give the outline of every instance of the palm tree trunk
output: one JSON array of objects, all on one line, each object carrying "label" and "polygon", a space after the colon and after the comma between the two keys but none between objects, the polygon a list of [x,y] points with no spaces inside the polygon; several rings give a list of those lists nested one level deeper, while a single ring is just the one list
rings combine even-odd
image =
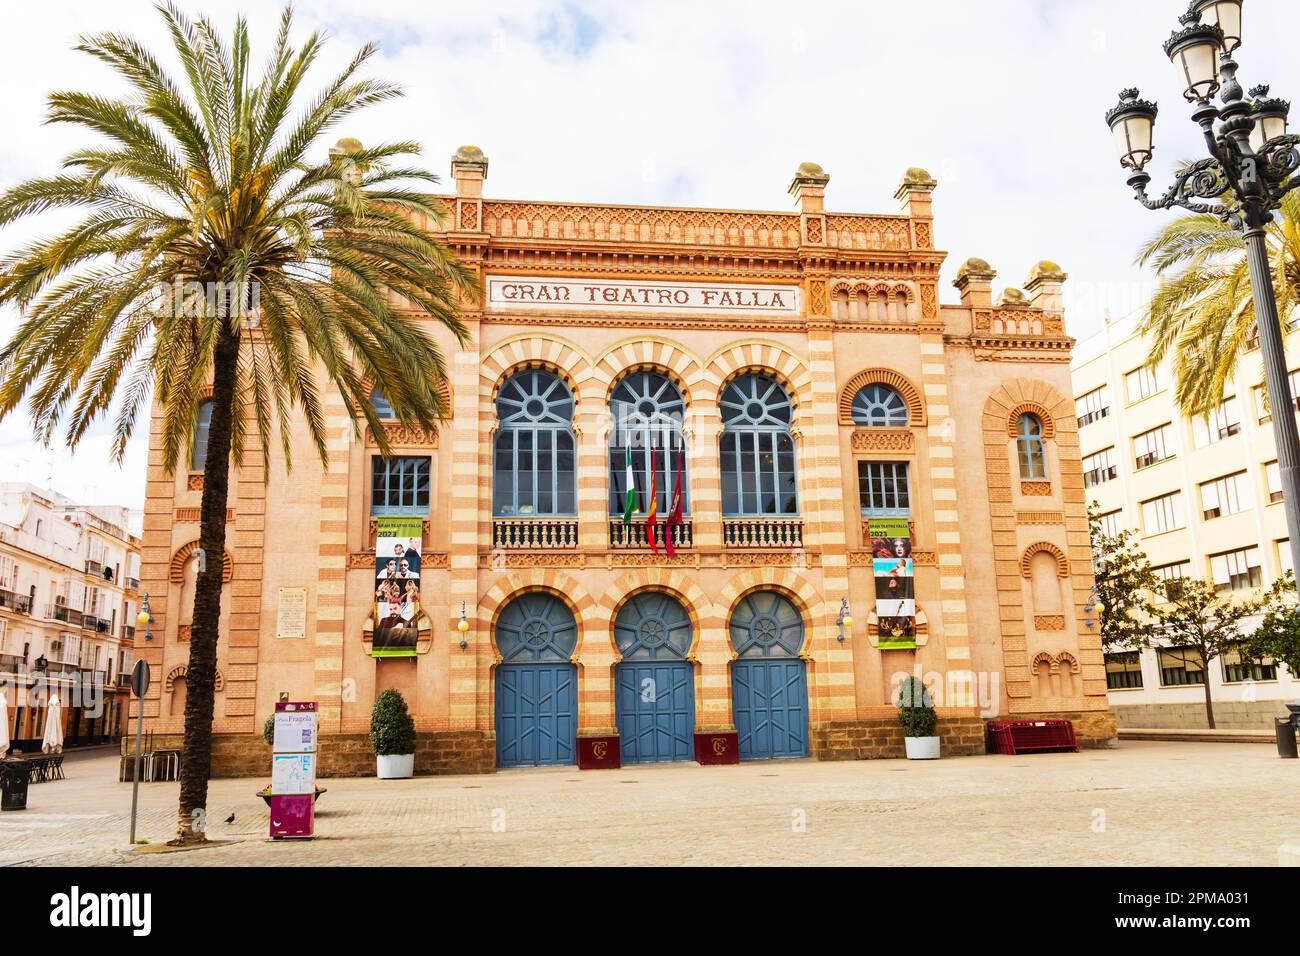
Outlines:
[{"label": "palm tree trunk", "polygon": [[205,462],[200,521],[200,548],[204,559],[196,581],[186,690],[183,751],[181,757],[177,844],[191,844],[204,842],[206,806],[211,760],[218,631],[225,562],[226,519],[239,340],[236,332],[223,331],[214,351],[212,409]]}]

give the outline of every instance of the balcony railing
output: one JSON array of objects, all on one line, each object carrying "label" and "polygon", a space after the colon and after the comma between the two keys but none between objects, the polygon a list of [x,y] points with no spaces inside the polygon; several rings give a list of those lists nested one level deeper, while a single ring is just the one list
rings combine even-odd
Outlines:
[{"label": "balcony railing", "polygon": [[104,565],[100,561],[88,560],[85,563],[85,573],[98,576],[102,574]]},{"label": "balcony railing", "polygon": [[552,550],[576,549],[578,545],[578,522],[576,518],[494,518],[493,523],[493,547],[501,549]]},{"label": "balcony railing", "polygon": [[1109,415],[1109,405],[1101,408],[1090,411],[1081,416],[1077,416],[1077,425],[1080,428],[1106,417]]},{"label": "balcony railing", "polygon": [[723,518],[723,545],[728,548],[748,548],[795,549],[803,547],[803,523],[801,518]]},{"label": "balcony railing", "polygon": [[11,654],[0,654],[0,672],[6,673],[17,674],[23,672],[26,668],[26,663],[21,655]]},{"label": "balcony railing", "polygon": [[72,609],[60,604],[56,604],[48,607],[47,612],[47,617],[56,620],[64,622],[77,627],[82,626],[86,616],[81,612]]},{"label": "balcony railing", "polygon": [[1118,472],[1117,466],[1111,465],[1098,467],[1084,472],[1084,483],[1085,487],[1092,487],[1097,485],[1117,478]]},{"label": "balcony railing", "polygon": [[119,673],[116,678],[116,686],[121,687],[129,687],[130,685],[131,674],[128,672],[123,673]]},{"label": "balcony railing", "polygon": [[140,582],[138,578],[132,577],[125,577],[124,582],[125,588],[129,590],[139,590]]},{"label": "balcony railing", "polygon": [[121,636],[123,640],[133,641],[135,634],[135,626],[123,624],[121,630]]},{"label": "balcony railing", "polygon": [[[609,544],[612,549],[622,549],[651,550],[644,521],[634,519],[629,525],[624,525],[621,518],[610,518],[609,523]],[[672,533],[672,542],[674,549],[687,549],[693,547],[693,535],[691,518],[684,518],[681,523],[669,529],[666,520],[657,521],[655,527],[655,540],[658,546],[662,547],[668,534]]]},{"label": "balcony railing", "polygon": [[0,607],[11,610],[24,614],[29,614],[31,610],[31,600],[29,596],[18,594],[12,591],[4,590],[0,590]]}]

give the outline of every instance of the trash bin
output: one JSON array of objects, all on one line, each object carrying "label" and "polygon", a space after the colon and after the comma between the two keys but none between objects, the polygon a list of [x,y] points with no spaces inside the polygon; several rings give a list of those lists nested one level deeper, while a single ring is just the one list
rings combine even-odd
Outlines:
[{"label": "trash bin", "polygon": [[1297,758],[1297,742],[1295,728],[1290,717],[1275,717],[1275,726],[1276,741],[1279,758]]},{"label": "trash bin", "polygon": [[24,810],[27,806],[27,795],[30,776],[30,763],[25,760],[0,760],[0,810]]}]

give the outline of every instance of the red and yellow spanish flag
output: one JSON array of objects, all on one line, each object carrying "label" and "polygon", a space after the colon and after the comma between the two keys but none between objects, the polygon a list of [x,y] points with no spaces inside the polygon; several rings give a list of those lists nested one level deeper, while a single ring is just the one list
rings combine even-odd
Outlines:
[{"label": "red and yellow spanish flag", "polygon": [[645,526],[648,540],[653,552],[657,555],[658,549],[655,534],[655,526],[657,515],[657,462],[656,451],[652,446],[651,451],[651,471],[647,515]]}]

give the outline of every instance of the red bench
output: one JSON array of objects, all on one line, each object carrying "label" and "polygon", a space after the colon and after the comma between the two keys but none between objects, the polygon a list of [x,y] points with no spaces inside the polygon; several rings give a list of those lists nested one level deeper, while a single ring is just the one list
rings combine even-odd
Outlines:
[{"label": "red bench", "polygon": [[990,721],[987,726],[987,750],[991,753],[1014,755],[1029,752],[1064,751],[1077,752],[1078,746],[1072,723],[1067,720],[1018,720],[1014,721]]}]

